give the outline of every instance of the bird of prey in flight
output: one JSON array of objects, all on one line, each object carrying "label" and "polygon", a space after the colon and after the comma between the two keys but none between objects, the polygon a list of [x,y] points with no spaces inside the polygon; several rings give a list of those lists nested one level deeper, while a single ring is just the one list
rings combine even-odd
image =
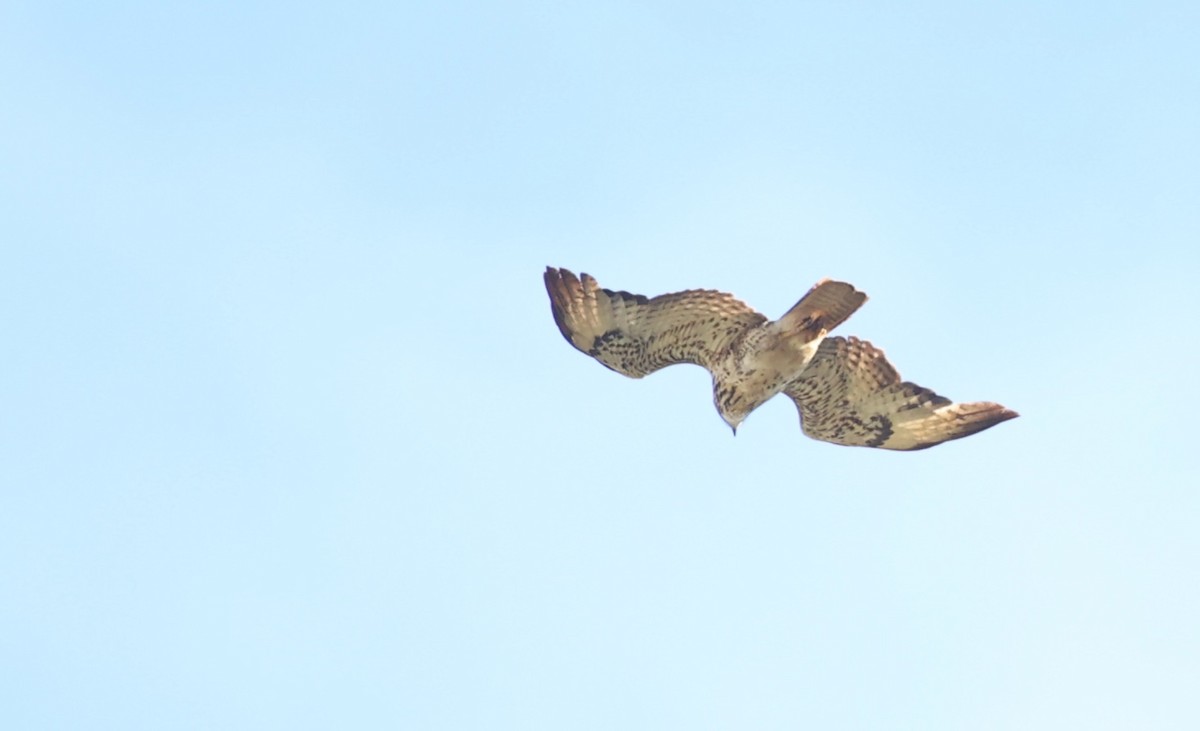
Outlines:
[{"label": "bird of prey in flight", "polygon": [[569,343],[614,371],[638,379],[672,364],[688,363],[702,366],[712,374],[714,407],[734,432],[749,413],[780,392],[797,404],[803,432],[813,439],[844,445],[915,451],[974,434],[1019,415],[1015,412],[992,402],[956,403],[926,388],[903,380],[878,348],[854,337],[827,336],[866,301],[866,295],[845,282],[822,280],[779,319],[772,321],[729,294],[710,290],[690,290],[650,297],[601,288],[592,276],[548,267],[544,279],[556,325]]}]

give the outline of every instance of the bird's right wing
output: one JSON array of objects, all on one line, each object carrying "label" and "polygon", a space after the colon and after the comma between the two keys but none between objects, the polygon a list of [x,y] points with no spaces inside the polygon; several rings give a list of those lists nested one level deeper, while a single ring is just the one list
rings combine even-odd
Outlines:
[{"label": "bird's right wing", "polygon": [[815,439],[850,446],[864,446],[900,450],[917,450],[973,434],[1015,417],[1016,413],[998,404],[988,402],[956,403],[926,388],[902,380],[880,350],[858,338],[828,337],[822,343],[812,361],[799,378],[784,390],[798,406],[804,433]]},{"label": "bird's right wing", "polygon": [[593,357],[607,367],[630,377],[639,378],[671,364],[690,363],[710,368],[715,355],[726,349],[732,341],[748,329],[766,322],[767,318],[728,294],[710,290],[691,290],[658,296],[653,298],[600,288],[593,277],[585,273],[578,277],[568,270],[547,267],[544,278],[555,321],[564,337],[577,349]]}]

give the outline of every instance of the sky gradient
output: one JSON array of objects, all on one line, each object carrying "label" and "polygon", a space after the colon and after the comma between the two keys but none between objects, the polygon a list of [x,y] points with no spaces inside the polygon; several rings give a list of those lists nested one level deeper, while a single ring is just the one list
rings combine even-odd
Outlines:
[{"label": "sky gradient", "polygon": [[[15,729],[1064,729],[1195,729],[1200,722],[1200,466],[1195,443],[1196,273],[1200,266],[1200,11],[1194,3],[425,3],[145,3],[9,3],[0,24],[0,375],[0,727]],[[775,318],[823,276],[851,281],[871,300],[837,331],[878,344],[905,377],[957,400],[998,400],[1023,416],[977,436],[914,454],[837,447],[804,438],[790,402],[771,400],[731,435],[712,407],[707,373],[684,365],[635,382],[573,351],[555,329],[540,276],[547,264],[592,273],[602,285],[647,295],[698,287],[726,290]]]}]

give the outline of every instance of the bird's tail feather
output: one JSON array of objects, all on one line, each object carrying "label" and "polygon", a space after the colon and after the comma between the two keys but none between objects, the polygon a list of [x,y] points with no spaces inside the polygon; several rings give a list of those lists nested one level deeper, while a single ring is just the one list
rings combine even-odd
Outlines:
[{"label": "bird's tail feather", "polygon": [[857,290],[848,283],[826,279],[819,282],[785,314],[777,322],[782,333],[789,335],[800,335],[806,341],[820,336],[822,330],[831,331],[861,307],[867,298],[866,294]]}]

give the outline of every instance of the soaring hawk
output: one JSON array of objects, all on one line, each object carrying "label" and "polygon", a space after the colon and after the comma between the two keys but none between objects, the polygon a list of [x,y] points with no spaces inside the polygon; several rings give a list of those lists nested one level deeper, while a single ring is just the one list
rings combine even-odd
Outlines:
[{"label": "soaring hawk", "polygon": [[544,278],[556,324],[568,342],[612,370],[637,379],[675,363],[692,363],[706,368],[712,375],[714,405],[733,432],[753,410],[780,392],[791,398],[799,410],[802,429],[809,437],[838,444],[914,451],[973,434],[1018,416],[1016,412],[991,402],[956,403],[914,383],[903,381],[879,349],[860,339],[826,336],[864,303],[868,297],[846,282],[821,280],[781,318],[772,322],[731,295],[711,290],[689,290],[651,298],[602,288],[586,273],[578,277],[567,269],[547,268]]}]

